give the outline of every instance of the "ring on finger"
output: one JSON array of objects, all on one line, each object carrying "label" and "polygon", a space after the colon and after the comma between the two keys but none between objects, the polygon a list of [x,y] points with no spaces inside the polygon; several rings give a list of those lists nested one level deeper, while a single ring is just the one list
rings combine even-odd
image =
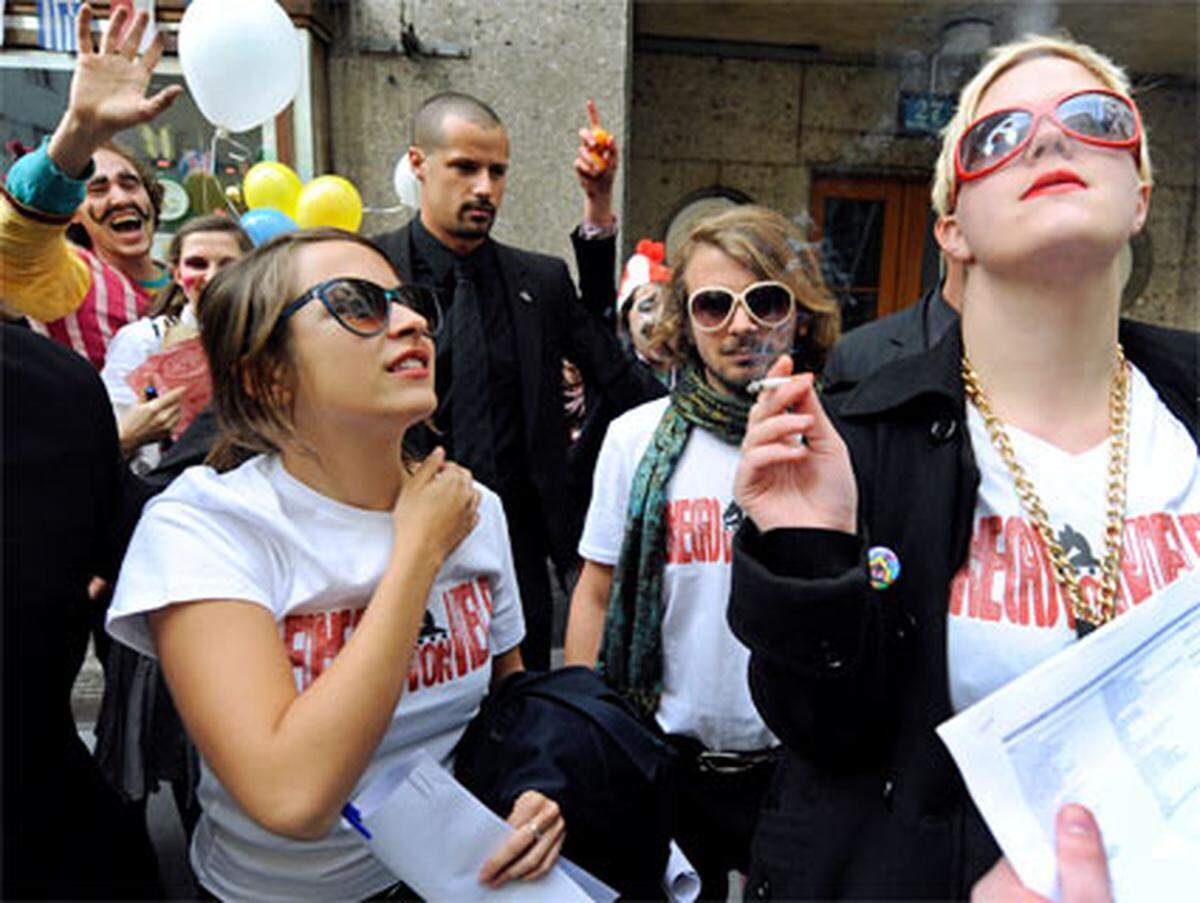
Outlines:
[{"label": "ring on finger", "polygon": [[535,820],[532,820],[526,823],[525,827],[529,829],[534,838],[535,842],[541,840],[543,836],[542,832],[538,827]]}]

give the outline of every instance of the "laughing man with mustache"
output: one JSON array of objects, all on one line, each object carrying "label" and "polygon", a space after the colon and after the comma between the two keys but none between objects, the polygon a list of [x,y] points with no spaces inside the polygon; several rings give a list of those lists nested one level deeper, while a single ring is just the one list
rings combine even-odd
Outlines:
[{"label": "laughing man with mustache", "polygon": [[[150,257],[161,197],[161,187],[111,140],[118,131],[153,119],[169,106],[182,89],[173,86],[147,98],[144,92],[162,51],[159,39],[139,58],[136,49],[146,26],[146,15],[130,19],[127,11],[119,7],[97,53],[92,45],[90,8],[84,6],[79,15],[80,54],[67,109],[50,139],[12,166],[0,196],[0,296],[8,309],[25,312],[33,328],[84,356],[99,370],[103,365],[108,343],[121,326],[144,315],[155,291],[169,282],[169,274]],[[70,226],[83,230],[88,248],[67,240]]]}]

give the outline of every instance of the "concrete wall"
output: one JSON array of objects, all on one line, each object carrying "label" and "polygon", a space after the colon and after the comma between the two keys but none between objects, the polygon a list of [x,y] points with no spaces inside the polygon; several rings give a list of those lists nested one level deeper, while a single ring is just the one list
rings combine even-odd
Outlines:
[{"label": "concrete wall", "polygon": [[[872,175],[929,173],[939,149],[935,139],[895,135],[896,113],[903,72],[889,68],[637,52],[634,56],[627,240],[640,236],[661,237],[672,214],[690,193],[716,187],[733,188],[792,217],[807,213],[812,172]],[[1197,297],[1197,107],[1195,86],[1177,86],[1151,78],[1140,78],[1138,97],[1148,125],[1157,180],[1148,227],[1154,263],[1146,290],[1127,312],[1138,319],[1200,329],[1200,304]]]},{"label": "concrete wall", "polygon": [[1200,158],[1196,147],[1199,124],[1196,87],[1186,88],[1156,85],[1152,79],[1147,79],[1136,95],[1149,134],[1155,183],[1147,226],[1154,264],[1145,291],[1126,310],[1129,315],[1138,319],[1195,330],[1200,329],[1200,290],[1197,279],[1197,206],[1200,199]]},{"label": "concrete wall", "polygon": [[[627,127],[627,81],[631,26],[631,0],[358,0],[343,7],[329,58],[332,170],[356,182],[370,207],[396,205],[391,176],[400,152],[408,145],[412,112],[425,97],[442,90],[464,90],[492,104],[506,124],[513,148],[507,194],[494,233],[499,240],[571,259],[568,232],[579,220],[583,197],[571,170],[579,127],[586,124],[585,101],[590,97],[597,102],[604,125],[624,143]],[[422,41],[469,47],[470,59],[415,59],[376,49],[399,43],[402,21],[412,23]],[[409,214],[367,214],[362,231],[371,233],[397,227]]]}]

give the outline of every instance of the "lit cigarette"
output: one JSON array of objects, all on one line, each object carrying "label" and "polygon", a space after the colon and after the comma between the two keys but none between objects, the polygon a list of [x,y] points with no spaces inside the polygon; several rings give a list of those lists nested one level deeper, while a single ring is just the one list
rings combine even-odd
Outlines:
[{"label": "lit cigarette", "polygon": [[767,377],[754,380],[747,385],[747,391],[751,394],[757,394],[764,390],[778,388],[791,382],[794,377],[787,376],[785,377]]}]

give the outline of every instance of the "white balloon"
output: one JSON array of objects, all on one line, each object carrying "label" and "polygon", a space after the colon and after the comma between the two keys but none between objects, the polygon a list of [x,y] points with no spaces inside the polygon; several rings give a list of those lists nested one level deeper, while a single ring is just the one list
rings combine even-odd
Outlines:
[{"label": "white balloon", "polygon": [[184,13],[179,29],[178,50],[185,81],[196,104],[207,120],[234,133],[257,127],[283,110],[294,99],[300,84],[302,43],[286,12],[273,0],[193,0]]},{"label": "white balloon", "polygon": [[421,185],[412,168],[408,153],[404,151],[401,155],[395,168],[393,182],[395,191],[401,204],[414,210],[419,209],[420,201]]}]

